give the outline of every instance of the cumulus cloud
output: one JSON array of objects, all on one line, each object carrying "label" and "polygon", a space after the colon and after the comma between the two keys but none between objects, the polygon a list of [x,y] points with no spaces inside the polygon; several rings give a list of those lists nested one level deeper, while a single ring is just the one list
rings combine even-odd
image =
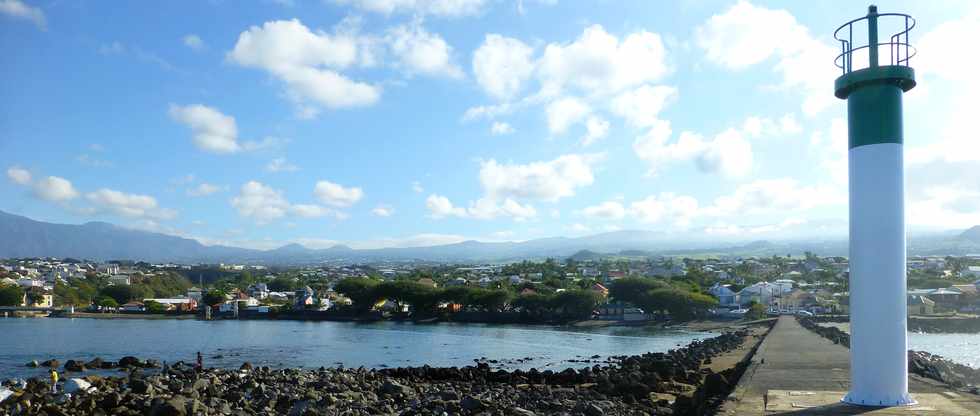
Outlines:
[{"label": "cumulus cloud", "polygon": [[25,169],[15,166],[13,166],[8,168],[6,172],[8,179],[16,184],[21,185],[28,185],[31,183],[32,177],[31,173]]},{"label": "cumulus cloud", "polygon": [[419,73],[427,75],[442,76],[459,79],[463,77],[462,69],[453,62],[452,53],[452,47],[439,35],[428,32],[419,23],[408,26],[404,25],[393,28],[388,31],[387,40],[394,55],[402,67],[411,73]]},{"label": "cumulus cloud", "polygon": [[438,219],[452,216],[462,218],[469,218],[485,220],[493,219],[502,216],[511,217],[518,221],[522,221],[537,216],[537,211],[532,205],[523,205],[510,198],[505,198],[502,202],[486,197],[478,199],[467,208],[454,205],[447,197],[435,194],[431,194],[426,201],[426,206],[432,218]]},{"label": "cumulus cloud", "polygon": [[254,219],[257,223],[262,224],[284,217],[290,209],[290,205],[280,191],[256,181],[250,181],[242,185],[239,195],[232,198],[231,204],[238,212],[241,216]]},{"label": "cumulus cloud", "polygon": [[565,133],[569,127],[582,121],[591,113],[591,108],[581,100],[573,97],[566,97],[554,101],[549,104],[546,110],[548,128],[550,133],[556,135],[560,135]]},{"label": "cumulus cloud", "polygon": [[[34,195],[41,199],[52,202],[61,202],[70,200],[76,198],[79,194],[70,181],[61,177],[53,176],[47,176],[36,181],[33,185],[33,191]],[[8,175],[11,173],[8,169]]]},{"label": "cumulus cloud", "polygon": [[643,223],[650,223],[669,222],[677,226],[686,226],[699,214],[698,207],[698,202],[695,198],[685,195],[678,195],[668,192],[657,195],[651,195],[643,199],[630,204],[630,213],[639,221]]},{"label": "cumulus cloud", "polygon": [[316,183],[314,191],[315,195],[323,204],[340,207],[348,207],[356,203],[362,198],[364,194],[361,188],[357,187],[347,187],[325,180],[321,180]]},{"label": "cumulus cloud", "polygon": [[235,118],[224,114],[214,108],[199,104],[184,106],[170,104],[169,115],[175,120],[187,126],[192,130],[194,143],[199,149],[209,152],[223,154],[234,153],[240,151],[241,147],[237,141],[238,132]]},{"label": "cumulus cloud", "polygon": [[621,93],[612,100],[610,108],[613,113],[623,118],[632,125],[638,127],[650,127],[658,121],[660,112],[671,102],[677,98],[678,93],[676,87],[664,86],[643,85],[638,88]]},{"label": "cumulus cloud", "polygon": [[206,183],[201,183],[196,186],[192,188],[187,190],[187,195],[193,197],[198,197],[207,196],[218,192],[222,189],[215,185],[210,184]]},{"label": "cumulus cloud", "polygon": [[459,17],[477,15],[483,10],[489,0],[334,0],[337,4],[346,5],[352,5],[364,11],[387,15],[400,14],[431,15],[441,17]]},{"label": "cumulus cloud", "polygon": [[583,146],[588,146],[606,137],[610,127],[610,123],[601,117],[593,116],[588,119],[586,123],[586,132],[581,141]]},{"label": "cumulus cloud", "polygon": [[491,127],[491,134],[496,136],[497,135],[506,135],[514,133],[515,129],[508,123],[504,122],[494,122]]},{"label": "cumulus cloud", "polygon": [[385,217],[389,217],[393,215],[395,211],[393,207],[388,206],[384,205],[379,205],[371,210],[371,213],[376,216]]},{"label": "cumulus cloud", "polygon": [[23,2],[19,0],[0,0],[0,14],[6,15],[11,17],[30,21],[36,26],[43,31],[47,29],[45,14],[40,8],[28,6]]},{"label": "cumulus cloud", "polygon": [[576,189],[593,184],[593,165],[601,159],[600,155],[578,154],[568,154],[549,161],[542,161],[525,164],[502,164],[492,159],[481,163],[479,178],[485,194],[494,199],[509,198],[554,201],[574,195]]},{"label": "cumulus cloud", "polygon": [[205,50],[206,46],[204,42],[198,35],[194,34],[187,34],[182,39],[183,44],[189,48],[195,51],[200,51]]},{"label": "cumulus cloud", "polygon": [[510,99],[521,92],[523,84],[531,77],[535,66],[532,56],[533,49],[519,40],[496,34],[487,34],[484,41],[473,54],[472,65],[476,80],[486,93],[495,98],[502,100]]},{"label": "cumulus cloud", "polygon": [[612,93],[633,86],[659,80],[670,71],[666,59],[666,50],[659,34],[643,31],[632,33],[621,40],[605,31],[601,25],[592,25],[585,29],[578,39],[568,44],[560,44],[554,43],[547,45],[539,64],[539,75],[546,90],[560,90],[565,87],[575,87],[587,93],[603,92]]},{"label": "cumulus cloud", "polygon": [[87,194],[86,199],[101,209],[107,210],[116,214],[127,217],[157,219],[171,219],[175,217],[177,213],[173,209],[160,208],[155,198],[147,195],[132,194],[105,188]]},{"label": "cumulus cloud", "polygon": [[450,200],[447,197],[435,194],[430,194],[426,200],[426,207],[433,218],[442,218],[451,216],[462,217],[468,216],[465,208],[454,206]]},{"label": "cumulus cloud", "polygon": [[712,205],[704,208],[704,214],[712,216],[731,216],[761,214],[805,210],[820,206],[845,204],[847,200],[846,189],[839,186],[823,185],[803,185],[798,180],[791,178],[779,178],[777,179],[761,179],[737,186],[733,193],[716,198]]},{"label": "cumulus cloud", "polygon": [[708,60],[725,68],[733,70],[743,70],[774,57],[776,62],[773,68],[782,78],[780,87],[787,90],[799,90],[804,94],[803,113],[812,116],[829,107],[834,99],[827,91],[827,85],[831,85],[838,73],[827,61],[838,54],[836,48],[813,37],[808,28],[798,22],[792,14],[785,10],[776,10],[754,5],[746,1],[740,1],[722,13],[714,15],[696,29],[696,43],[703,49]]},{"label": "cumulus cloud", "polygon": [[300,105],[302,114],[308,116],[316,114],[316,109],[306,105],[310,101],[329,109],[360,107],[371,105],[378,101],[382,91],[379,86],[352,80],[338,71],[360,64],[368,65],[373,62],[364,50],[367,46],[356,35],[348,33],[331,34],[321,31],[312,31],[297,19],[265,22],[261,27],[253,26],[240,34],[235,46],[227,55],[228,60],[244,67],[263,69],[285,84],[287,94]]},{"label": "cumulus cloud", "polygon": [[294,204],[289,207],[289,212],[297,216],[304,218],[317,218],[326,216],[330,216],[342,220],[347,218],[347,214],[322,206],[311,204]]},{"label": "cumulus cloud", "polygon": [[670,142],[671,131],[669,122],[659,120],[647,133],[634,141],[633,148],[638,157],[649,164],[649,174],[657,174],[668,164],[677,161],[694,161],[699,170],[708,173],[718,173],[728,177],[744,177],[750,172],[753,164],[752,146],[739,130],[729,129],[708,140],[696,133],[686,131],[681,133],[676,141]]}]

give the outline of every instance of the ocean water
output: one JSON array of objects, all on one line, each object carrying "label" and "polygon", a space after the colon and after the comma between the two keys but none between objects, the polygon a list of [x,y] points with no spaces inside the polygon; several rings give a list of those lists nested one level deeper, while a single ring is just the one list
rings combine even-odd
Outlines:
[{"label": "ocean water", "polygon": [[[208,367],[237,367],[247,360],[254,365],[314,368],[322,366],[369,367],[378,368],[408,366],[470,366],[477,358],[500,360],[502,368],[560,369],[595,365],[567,361],[587,359],[592,356],[632,355],[648,352],[661,352],[684,346],[695,340],[713,337],[715,333],[679,331],[637,327],[578,328],[535,326],[467,324],[420,324],[389,322],[365,323],[284,321],[231,321],[33,318],[0,318],[0,378],[40,376],[43,371],[24,367],[28,361],[55,358],[63,363],[68,359],[88,360],[97,357],[113,361],[127,355],[172,362],[179,360],[194,362],[196,351],[201,351]],[[523,363],[512,360],[531,358]]]}]

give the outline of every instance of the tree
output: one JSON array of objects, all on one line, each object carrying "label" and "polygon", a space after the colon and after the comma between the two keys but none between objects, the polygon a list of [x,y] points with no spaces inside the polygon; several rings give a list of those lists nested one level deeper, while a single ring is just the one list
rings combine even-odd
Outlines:
[{"label": "tree", "polygon": [[100,306],[108,308],[116,308],[120,305],[116,302],[116,300],[111,297],[105,296],[98,300],[97,305]]},{"label": "tree", "polygon": [[0,286],[0,306],[19,306],[22,304],[24,296],[24,291],[17,285],[6,285],[4,286]]},{"label": "tree", "polygon": [[157,314],[166,312],[167,308],[162,304],[155,301],[149,300],[144,303],[145,310],[148,312]]},{"label": "tree", "polygon": [[351,300],[355,309],[362,312],[369,311],[374,305],[380,297],[378,295],[375,289],[379,282],[369,278],[346,278],[337,283],[334,287],[335,291],[342,294]]},{"label": "tree", "polygon": [[749,310],[745,315],[745,319],[752,320],[757,320],[766,318],[766,310],[765,306],[757,302],[753,301],[750,303]]},{"label": "tree", "polygon": [[101,294],[112,298],[119,304],[124,304],[135,298],[133,287],[126,285],[114,285],[106,287],[101,290]]},{"label": "tree", "polygon": [[479,289],[472,292],[471,299],[470,301],[472,305],[480,308],[488,312],[498,312],[505,308],[513,298],[512,293],[506,290],[495,290]]},{"label": "tree", "polygon": [[296,279],[289,277],[283,276],[279,276],[274,279],[267,285],[269,290],[272,291],[282,292],[283,291],[294,291],[299,288],[300,284]]},{"label": "tree", "polygon": [[212,307],[220,304],[224,303],[226,299],[226,295],[223,291],[217,290],[208,290],[202,297],[202,302],[207,305]]},{"label": "tree", "polygon": [[666,287],[666,283],[660,280],[648,278],[639,278],[631,277],[617,280],[612,283],[609,288],[610,292],[610,297],[618,301],[628,302],[639,305],[642,300],[641,298],[649,291]]},{"label": "tree", "polygon": [[560,310],[565,317],[575,319],[587,319],[591,317],[593,312],[602,300],[599,294],[590,290],[568,290],[555,294],[551,303],[556,310]]}]

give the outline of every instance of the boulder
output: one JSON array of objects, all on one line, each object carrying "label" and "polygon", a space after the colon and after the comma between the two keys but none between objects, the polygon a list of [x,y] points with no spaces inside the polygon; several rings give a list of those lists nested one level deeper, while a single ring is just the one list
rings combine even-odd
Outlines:
[{"label": "boulder", "polygon": [[96,357],[83,365],[87,368],[94,369],[98,369],[103,368],[104,362],[101,358]]},{"label": "boulder", "polygon": [[477,412],[486,409],[487,405],[483,401],[478,398],[468,395],[459,402],[461,408],[470,412]]},{"label": "boulder", "polygon": [[140,394],[147,394],[152,396],[154,393],[154,389],[151,383],[144,379],[137,378],[129,381],[129,386],[133,393]]},{"label": "boulder", "polygon": [[40,365],[38,361],[36,360],[32,360],[25,365],[28,367],[36,368]]},{"label": "boulder", "polygon": [[168,400],[155,400],[151,406],[148,414],[151,416],[187,416],[187,399],[180,396],[176,396]]},{"label": "boulder", "polygon": [[402,385],[396,382],[391,381],[387,381],[380,387],[380,393],[383,395],[399,395],[399,394],[407,396],[415,392],[410,387]]},{"label": "boulder", "polygon": [[141,367],[144,363],[139,359],[132,356],[125,356],[118,361],[118,367]]},{"label": "boulder", "polygon": [[67,360],[64,365],[64,369],[67,371],[78,372],[82,372],[86,370],[86,366],[80,361],[72,360]]},{"label": "boulder", "polygon": [[40,366],[52,368],[56,368],[60,366],[60,362],[56,359],[50,359],[40,363]]}]

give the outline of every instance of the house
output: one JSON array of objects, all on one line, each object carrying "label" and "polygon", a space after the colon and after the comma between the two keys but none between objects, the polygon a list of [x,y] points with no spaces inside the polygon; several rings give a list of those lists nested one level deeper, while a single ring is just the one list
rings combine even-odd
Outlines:
[{"label": "house", "polygon": [[738,307],[737,294],[730,289],[729,285],[722,285],[717,283],[708,289],[708,293],[719,299],[719,306],[729,308]]},{"label": "house", "polygon": [[484,277],[480,279],[477,282],[479,286],[483,287],[487,287],[491,285],[494,281],[490,278],[488,277]]},{"label": "house", "polygon": [[311,287],[307,286],[303,288],[295,291],[294,309],[304,309],[308,306],[311,306],[315,304],[314,297],[315,293]]},{"label": "house", "polygon": [[129,275],[121,274],[113,275],[109,278],[109,282],[113,285],[131,285],[131,279]]},{"label": "house", "polygon": [[141,312],[145,310],[143,302],[132,301],[122,305],[121,310],[125,312]]},{"label": "house", "polygon": [[[773,283],[777,288],[778,293],[783,294],[792,292],[796,280],[786,278],[788,279],[779,279],[774,281]],[[797,272],[790,272],[786,276],[793,275],[799,277],[801,273]]]},{"label": "house", "polygon": [[198,304],[196,300],[189,298],[156,298],[152,299],[144,299],[143,302],[144,306],[148,302],[152,301],[162,305],[169,311],[174,311],[187,312],[196,310]]},{"label": "house", "polygon": [[[980,266],[968,266],[966,269],[961,271],[961,276],[964,277],[976,278],[980,277]],[[977,285],[977,282],[973,283]]]},{"label": "house", "polygon": [[257,283],[252,285],[247,288],[247,291],[250,296],[260,300],[266,299],[269,295],[269,291],[268,287],[266,283]]},{"label": "house", "polygon": [[516,275],[513,275],[508,277],[509,284],[516,285],[523,283],[525,281],[520,276]]},{"label": "house", "polygon": [[907,299],[907,310],[909,315],[929,315],[934,313],[935,302],[924,296],[920,295],[909,295]]},{"label": "house", "polygon": [[28,307],[45,308],[49,308],[53,307],[53,296],[51,292],[39,287],[32,287],[25,291],[24,296],[22,301],[22,305]]},{"label": "house", "polygon": [[615,302],[617,303],[608,303],[599,307],[597,319],[601,320],[622,321],[640,321],[648,319],[646,313],[641,309],[625,303]]},{"label": "house", "polygon": [[101,264],[96,267],[96,272],[109,275],[114,275],[119,274],[120,268],[118,264],[108,263],[110,264]]},{"label": "house", "polygon": [[738,303],[744,306],[748,305],[753,301],[757,303],[769,306],[775,303],[778,303],[777,299],[781,293],[779,289],[775,284],[763,281],[746,287],[738,292]]},{"label": "house", "polygon": [[468,282],[465,278],[460,277],[449,281],[446,284],[446,286],[466,286]]}]

